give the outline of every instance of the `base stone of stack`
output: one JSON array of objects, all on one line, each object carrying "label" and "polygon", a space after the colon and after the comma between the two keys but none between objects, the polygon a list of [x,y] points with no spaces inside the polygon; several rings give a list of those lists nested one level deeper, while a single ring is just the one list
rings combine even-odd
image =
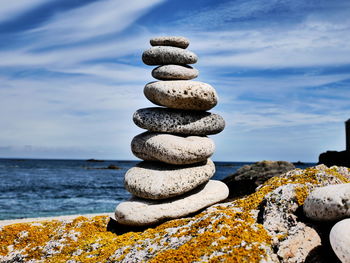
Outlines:
[{"label": "base stone of stack", "polygon": [[331,246],[333,250],[339,259],[344,263],[349,263],[350,261],[350,218],[341,221],[334,225],[330,233],[330,238],[329,236]]},{"label": "base stone of stack", "polygon": [[160,81],[152,82],[147,84],[144,89],[144,93],[147,99],[156,104],[161,106],[165,106],[170,108],[188,110],[197,110],[204,111],[209,110],[215,106],[218,101],[218,97],[214,88],[209,84],[197,81],[183,80],[177,80],[173,81],[169,80],[170,81]]},{"label": "base stone of stack", "polygon": [[309,194],[304,203],[303,209],[306,216],[314,220],[321,221],[326,221],[339,220],[350,216],[350,183],[342,184],[333,185],[322,187],[317,188]]},{"label": "base stone of stack", "polygon": [[189,45],[189,41],[187,38],[179,36],[164,36],[160,37],[151,38],[150,43],[153,46],[172,46],[182,48],[184,49],[188,47]]},{"label": "base stone of stack", "polygon": [[135,167],[129,169],[125,175],[124,181],[125,187],[129,192],[138,197],[155,200],[164,199],[176,196],[181,195],[208,181],[215,173],[215,165],[209,158],[208,160],[194,165],[178,166],[170,165],[162,163],[148,162],[141,162]]},{"label": "base stone of stack", "polygon": [[226,185],[220,181],[210,180],[208,183],[195,189],[187,194],[171,199],[159,201],[146,200],[133,197],[133,198],[118,205],[115,212],[116,220],[121,224],[137,226],[152,225],[163,221],[167,219],[180,218],[195,212],[225,199],[228,195],[229,191]]},{"label": "base stone of stack", "polygon": [[193,64],[197,62],[198,58],[196,54],[188,50],[182,49],[177,47],[165,46],[155,46],[145,51],[142,55],[142,59],[145,64],[150,65],[162,65],[173,64],[180,65]]},{"label": "base stone of stack", "polygon": [[220,115],[208,112],[179,110],[175,109],[151,107],[153,108],[144,108],[136,111],[133,116],[134,123],[139,127],[154,132],[159,132],[180,134],[189,135],[205,135],[216,134],[222,131],[225,126],[225,121]]},{"label": "base stone of stack", "polygon": [[197,77],[199,73],[198,70],[187,65],[164,65],[156,68],[152,70],[152,76],[157,79],[162,80],[188,80],[193,79]]},{"label": "base stone of stack", "polygon": [[138,158],[149,161],[159,161],[171,164],[179,165],[196,163],[207,160],[214,152],[215,148],[214,141],[206,137],[194,136],[190,136],[186,137],[168,134],[159,133],[145,132],[134,137],[131,143],[131,148],[134,155]]}]

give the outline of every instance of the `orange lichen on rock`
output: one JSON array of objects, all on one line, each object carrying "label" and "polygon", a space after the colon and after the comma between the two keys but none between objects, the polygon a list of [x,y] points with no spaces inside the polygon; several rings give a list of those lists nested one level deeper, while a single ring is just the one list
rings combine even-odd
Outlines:
[{"label": "orange lichen on rock", "polygon": [[[279,177],[273,177],[260,186],[255,193],[234,201],[215,205],[192,217],[173,220],[164,223],[154,228],[150,228],[142,232],[129,232],[120,236],[106,230],[109,219],[106,215],[91,218],[79,217],[73,220],[57,220],[35,223],[28,223],[16,224],[0,227],[0,261],[12,260],[24,262],[32,260],[36,262],[91,262],[192,262],[196,261],[213,262],[273,262],[277,260],[273,251],[273,240],[269,233],[257,219],[260,206],[267,195],[281,186],[294,184],[295,199],[298,205],[302,205],[307,195],[314,187],[323,185],[327,183],[343,183],[350,182],[350,178],[339,168],[327,168],[323,165],[316,168],[311,168],[304,170],[297,169]],[[284,233],[276,239],[284,239],[287,235]]]}]

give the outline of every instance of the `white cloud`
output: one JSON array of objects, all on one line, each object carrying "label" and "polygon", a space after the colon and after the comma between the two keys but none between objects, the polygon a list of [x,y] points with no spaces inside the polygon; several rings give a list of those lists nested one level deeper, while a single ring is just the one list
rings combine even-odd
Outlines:
[{"label": "white cloud", "polygon": [[5,0],[0,0],[0,23],[5,21],[8,20],[13,19],[22,14],[35,8],[39,6],[39,5],[46,4],[53,0],[17,0],[13,1]]}]

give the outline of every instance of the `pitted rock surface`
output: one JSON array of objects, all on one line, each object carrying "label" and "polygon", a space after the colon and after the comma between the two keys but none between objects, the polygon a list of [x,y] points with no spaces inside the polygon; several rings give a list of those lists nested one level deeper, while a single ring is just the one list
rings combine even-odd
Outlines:
[{"label": "pitted rock surface", "polygon": [[143,62],[148,65],[163,65],[172,64],[181,65],[192,64],[196,63],[198,59],[197,55],[190,51],[183,49],[175,47],[165,46],[155,46],[143,52],[142,57]]},{"label": "pitted rock surface", "polygon": [[134,137],[131,143],[131,148],[134,155],[141,159],[149,161],[159,161],[171,164],[180,165],[198,163],[206,160],[214,153],[215,145],[213,141],[207,137],[191,136],[186,137],[168,134],[159,133],[145,132]]},{"label": "pitted rock surface", "polygon": [[163,36],[159,37],[152,38],[149,43],[153,46],[172,46],[182,48],[184,49],[188,47],[189,45],[189,41],[187,38],[180,36]]},{"label": "pitted rock surface", "polygon": [[140,162],[137,166],[130,169],[127,172],[124,179],[126,189],[134,195],[142,198],[158,200],[159,199],[165,199],[183,194],[208,181],[215,173],[215,165],[209,158],[207,161],[193,165],[175,166],[162,163],[146,162]]},{"label": "pitted rock surface", "polygon": [[193,110],[199,110],[204,111],[209,110],[214,107],[217,103],[218,99],[215,89],[211,85],[201,82],[197,81],[181,80],[176,80],[174,81],[158,81],[149,83],[145,86],[144,91],[145,96],[152,102],[158,105],[176,109]]},{"label": "pitted rock surface", "polygon": [[174,133],[188,135],[203,135],[216,134],[222,131],[225,126],[225,121],[220,115],[208,112],[178,110],[174,109],[153,107],[154,108],[146,108],[137,110],[133,116],[134,123],[139,127],[154,132]]},{"label": "pitted rock surface", "polygon": [[350,182],[345,184],[341,184],[322,187],[316,189],[309,195],[305,201],[303,208],[306,216],[312,219],[320,221],[326,221],[339,220],[350,216]]},{"label": "pitted rock surface", "polygon": [[344,263],[350,263],[350,218],[341,221],[335,224],[331,230],[329,239],[333,250],[339,259]]},{"label": "pitted rock surface", "polygon": [[211,205],[225,199],[228,195],[229,190],[225,184],[219,181],[211,180],[203,186],[198,187],[184,195],[175,198],[158,201],[141,199],[134,197],[127,201],[120,203],[117,207],[115,213],[116,218],[119,223],[127,225],[132,225],[136,226],[141,225],[151,225],[168,219],[179,218],[195,212]]},{"label": "pitted rock surface", "polygon": [[157,79],[162,80],[188,80],[193,79],[197,77],[199,73],[198,70],[190,66],[186,65],[164,65],[156,68],[152,70],[152,76]]}]

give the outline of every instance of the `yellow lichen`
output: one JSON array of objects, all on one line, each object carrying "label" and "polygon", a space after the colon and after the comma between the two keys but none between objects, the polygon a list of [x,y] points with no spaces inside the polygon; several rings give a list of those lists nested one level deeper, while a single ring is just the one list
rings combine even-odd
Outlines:
[{"label": "yellow lichen", "polygon": [[[148,262],[189,262],[202,260],[210,262],[258,262],[267,257],[266,249],[271,249],[272,239],[262,225],[257,223],[253,211],[258,209],[266,195],[280,186],[288,184],[301,184],[295,188],[297,205],[302,205],[310,189],[323,183],[322,173],[317,169],[313,168],[307,169],[298,171],[283,177],[273,177],[266,182],[254,193],[245,197],[203,212],[191,218],[186,218],[168,221],[154,228],[150,228],[142,232],[131,232],[121,235],[117,235],[107,231],[106,228],[109,218],[105,216],[91,218],[79,217],[70,222],[60,221],[50,221],[37,224],[25,223],[6,226],[0,229],[0,256],[5,256],[11,253],[20,254],[26,260],[34,260],[38,262],[65,262],[72,259],[78,262],[114,262],[127,261],[129,256],[138,251],[146,254]],[[335,168],[324,170],[327,175],[335,177],[340,182],[346,183],[350,181]],[[172,242],[170,238],[183,241],[177,243]],[[280,240],[286,236],[278,236]]]}]

